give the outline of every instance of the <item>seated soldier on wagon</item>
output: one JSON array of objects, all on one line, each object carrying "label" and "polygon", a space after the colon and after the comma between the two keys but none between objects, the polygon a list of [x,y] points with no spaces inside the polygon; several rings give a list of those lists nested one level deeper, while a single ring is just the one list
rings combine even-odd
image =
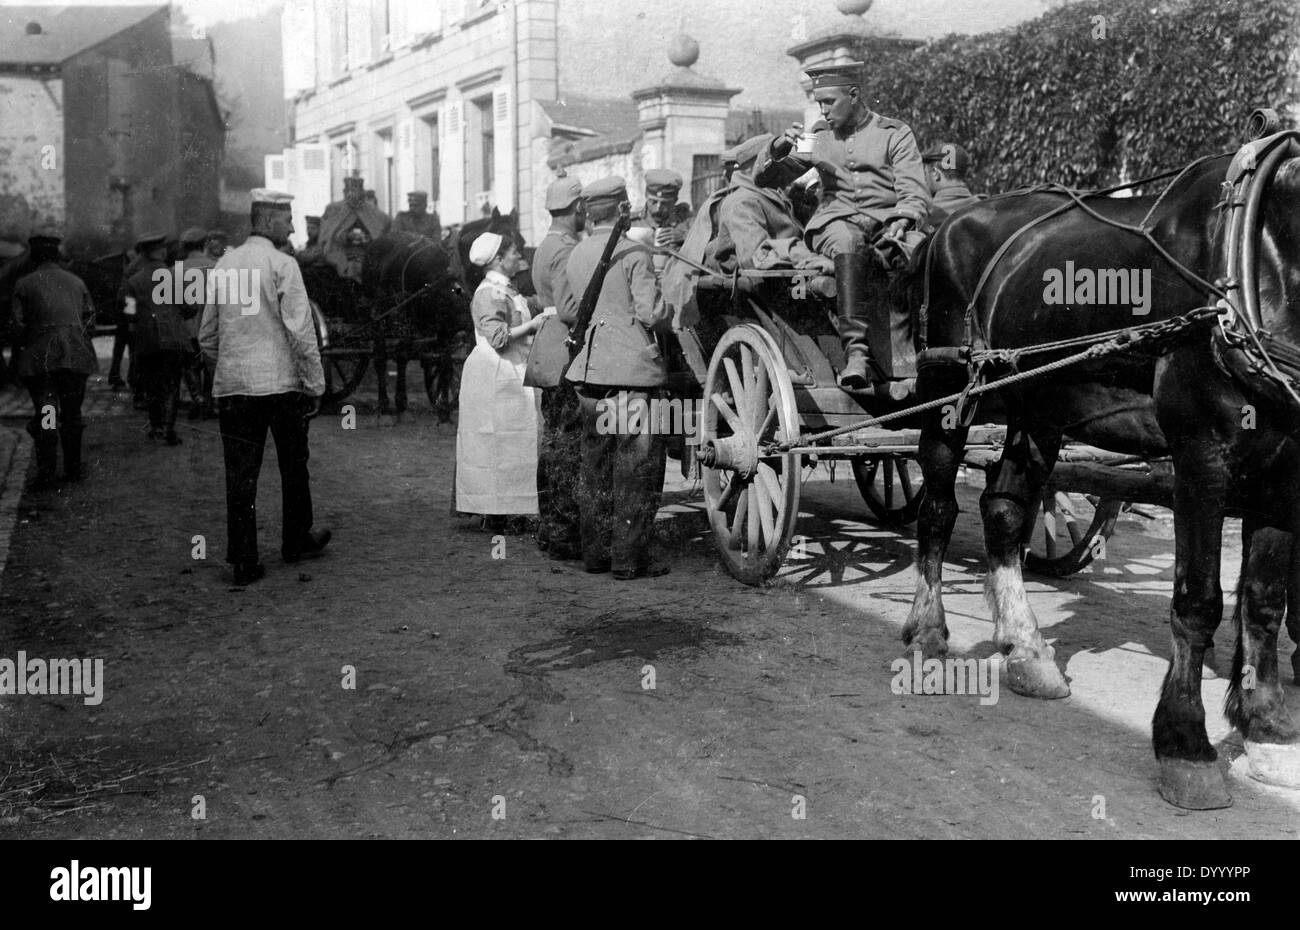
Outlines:
[{"label": "seated soldier on wagon", "polygon": [[828,128],[814,132],[810,152],[793,151],[803,140],[802,127],[797,123],[759,155],[753,176],[760,185],[771,183],[772,173],[784,167],[800,173],[816,167],[824,190],[821,204],[808,223],[805,236],[809,248],[834,261],[837,290],[837,327],[847,359],[839,384],[849,390],[867,389],[869,383],[910,376],[910,372],[894,372],[893,357],[907,355],[901,346],[896,353],[888,303],[884,297],[885,273],[872,274],[873,250],[867,247],[879,235],[901,242],[908,230],[920,228],[930,215],[930,199],[920,152],[909,126],[871,111],[863,100],[860,88],[864,64],[856,62],[808,69],[813,92]]},{"label": "seated soldier on wagon", "polygon": [[366,200],[363,178],[347,176],[344,180],[344,199],[328,205],[321,219],[320,242],[325,258],[341,276],[360,281],[361,265],[366,245],[389,231],[392,221],[388,216]]}]

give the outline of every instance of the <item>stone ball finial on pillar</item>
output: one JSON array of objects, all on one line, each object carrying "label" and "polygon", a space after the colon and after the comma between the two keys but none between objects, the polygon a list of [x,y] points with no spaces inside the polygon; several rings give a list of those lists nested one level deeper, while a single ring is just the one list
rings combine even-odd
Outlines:
[{"label": "stone ball finial on pillar", "polygon": [[668,48],[668,58],[674,66],[679,67],[690,68],[698,61],[700,50],[698,42],[684,32],[679,32],[670,42]]},{"label": "stone ball finial on pillar", "polygon": [[873,4],[873,0],[836,0],[836,8],[843,14],[847,16],[860,16],[866,13]]}]

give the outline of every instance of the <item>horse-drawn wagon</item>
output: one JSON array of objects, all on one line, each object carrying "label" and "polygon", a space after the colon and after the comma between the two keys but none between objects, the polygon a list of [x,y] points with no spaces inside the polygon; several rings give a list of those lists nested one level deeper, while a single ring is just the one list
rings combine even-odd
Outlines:
[{"label": "horse-drawn wagon", "polygon": [[[777,574],[796,530],[801,486],[815,468],[846,464],[875,523],[901,528],[915,521],[925,488],[916,460],[920,432],[919,413],[907,412],[917,402],[880,391],[844,391],[835,381],[843,356],[834,327],[833,279],[810,283],[808,272],[769,269],[699,277],[695,291],[702,322],[679,339],[697,399],[702,403],[696,449],[710,528],[724,567],[740,581],[757,585]],[[1040,503],[1037,524],[1026,543],[1025,566],[1043,575],[1064,576],[1082,569],[1103,553],[1121,512],[1133,503],[1169,504],[1172,494],[1172,473],[1167,460],[1150,462],[1078,443],[1066,444]],[[971,426],[963,464],[983,471],[997,461],[1005,442],[1006,427],[994,422]],[[996,420],[996,408],[988,402],[980,412]],[[962,417],[961,404],[953,403],[952,417]]]}]

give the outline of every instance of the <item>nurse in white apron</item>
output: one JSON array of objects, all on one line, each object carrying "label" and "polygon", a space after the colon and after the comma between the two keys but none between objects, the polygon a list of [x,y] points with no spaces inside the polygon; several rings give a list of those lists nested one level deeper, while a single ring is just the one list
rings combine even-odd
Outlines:
[{"label": "nurse in white apron", "polygon": [[484,233],[475,240],[469,253],[471,262],[488,270],[471,304],[476,344],[464,365],[460,388],[456,470],[456,510],[485,516],[534,515],[538,512],[536,478],[540,416],[540,392],[523,384],[530,344],[545,315],[532,316],[526,301],[510,283],[513,276],[528,267],[516,245],[493,233]]}]

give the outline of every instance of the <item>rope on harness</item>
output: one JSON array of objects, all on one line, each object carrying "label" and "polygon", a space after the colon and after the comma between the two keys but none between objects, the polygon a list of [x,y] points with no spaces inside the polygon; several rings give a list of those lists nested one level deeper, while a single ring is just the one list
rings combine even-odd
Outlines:
[{"label": "rope on harness", "polygon": [[800,445],[811,445],[853,432],[952,404],[1017,383],[1045,375],[1057,370],[1111,354],[1132,349],[1143,343],[1168,339],[1200,323],[1217,321],[1220,310],[1217,306],[1202,306],[1176,317],[1120,331],[1080,352],[1035,368],[1017,372],[986,384],[975,384],[974,380],[981,376],[982,369],[976,366],[971,380],[962,390],[940,398],[841,427],[768,445],[764,454],[781,454]]}]

